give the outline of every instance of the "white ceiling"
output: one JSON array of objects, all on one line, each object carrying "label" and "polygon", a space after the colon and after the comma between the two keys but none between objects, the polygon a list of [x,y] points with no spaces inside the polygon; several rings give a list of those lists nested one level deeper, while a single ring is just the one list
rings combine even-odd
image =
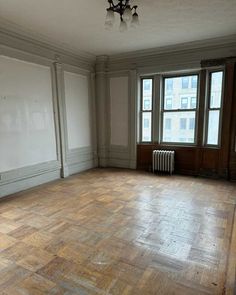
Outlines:
[{"label": "white ceiling", "polygon": [[108,55],[177,44],[199,40],[219,37],[234,34],[236,33],[236,0],[131,0],[131,3],[139,5],[138,11],[140,16],[140,27],[137,29],[130,29],[124,33],[120,33],[118,29],[118,18],[115,26],[111,32],[104,29],[105,9],[107,6],[107,0],[0,0],[0,25],[35,38],[53,43],[75,52],[83,51],[96,55],[108,54]]}]

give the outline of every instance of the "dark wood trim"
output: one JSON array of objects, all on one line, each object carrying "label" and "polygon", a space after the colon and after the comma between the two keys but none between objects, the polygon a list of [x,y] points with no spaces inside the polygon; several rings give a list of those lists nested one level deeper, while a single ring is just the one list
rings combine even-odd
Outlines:
[{"label": "dark wood trim", "polygon": [[233,90],[232,99],[231,117],[230,134],[230,143],[229,150],[230,148],[228,160],[229,172],[229,179],[232,180],[236,180],[236,58],[234,61],[234,75],[232,83]]}]

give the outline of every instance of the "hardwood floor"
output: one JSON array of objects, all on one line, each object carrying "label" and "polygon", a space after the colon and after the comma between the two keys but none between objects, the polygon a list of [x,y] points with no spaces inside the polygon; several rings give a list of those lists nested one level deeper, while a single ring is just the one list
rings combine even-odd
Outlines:
[{"label": "hardwood floor", "polygon": [[228,182],[180,176],[157,176],[143,172],[114,169],[96,169],[29,190],[0,201],[0,293],[5,295],[76,294],[124,294],[144,295],[149,294],[233,294],[234,290],[236,254],[236,225],[233,229],[235,209],[236,185]]}]

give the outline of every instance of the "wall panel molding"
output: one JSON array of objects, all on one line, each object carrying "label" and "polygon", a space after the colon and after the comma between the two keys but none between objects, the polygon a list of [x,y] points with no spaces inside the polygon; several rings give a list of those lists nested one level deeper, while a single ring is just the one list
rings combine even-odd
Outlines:
[{"label": "wall panel molding", "polygon": [[[87,148],[86,153],[82,150],[78,151],[69,151],[66,148],[66,139],[64,131],[65,125],[65,120],[63,112],[65,106],[63,105],[64,97],[64,80],[63,73],[64,69],[74,72],[77,72],[88,77],[89,89],[89,95],[91,98],[91,108],[95,111],[94,101],[95,95],[94,57],[83,56],[77,55],[38,40],[36,41],[32,39],[8,32],[0,28],[0,54],[13,59],[17,59],[21,61],[49,67],[51,70],[52,95],[56,142],[56,150],[57,160],[49,162],[40,163],[32,166],[28,166],[0,173],[0,197],[14,193],[61,177],[65,177],[70,174],[74,173],[97,166],[97,159],[96,140],[93,139],[93,149]],[[93,119],[93,136],[96,136],[96,123]],[[80,157],[79,162],[76,157]]]},{"label": "wall panel molding", "polygon": [[[94,74],[81,68],[64,65],[63,68],[63,98],[62,96],[63,104],[63,116],[64,128],[65,160],[66,164],[68,168],[68,175],[73,174],[90,168],[97,167],[97,148],[96,137],[96,121],[95,110],[94,103],[95,105],[94,88]],[[71,118],[68,114],[68,110],[65,108],[70,107],[67,104],[65,82],[65,75],[67,75],[67,79],[69,79],[70,75],[75,75],[74,77],[80,79],[82,84],[82,81],[87,82],[83,85],[87,87],[87,94],[77,92],[78,96],[76,98],[76,103],[80,103],[77,100],[82,99],[83,103],[88,103],[87,107],[88,115],[85,122],[81,123],[81,119],[78,111],[77,125],[73,127],[77,129],[79,137],[81,128],[85,128],[86,123],[87,121],[89,130],[88,133],[90,143],[87,147],[87,139],[85,145],[85,146],[71,148],[69,144],[69,121]],[[85,95],[88,97],[83,97],[80,95]]]}]

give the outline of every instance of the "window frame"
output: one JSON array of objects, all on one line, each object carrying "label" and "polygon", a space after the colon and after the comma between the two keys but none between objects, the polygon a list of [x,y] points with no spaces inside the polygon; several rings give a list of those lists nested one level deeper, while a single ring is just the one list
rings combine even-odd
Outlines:
[{"label": "window frame", "polygon": [[[204,145],[205,147],[214,148],[221,148],[221,143],[222,127],[223,109],[224,95],[225,75],[225,68],[223,67],[217,67],[219,68],[209,69],[207,71],[206,84],[206,88],[205,109],[205,124],[204,128],[205,132],[204,133]],[[211,99],[211,89],[212,73],[216,73],[217,72],[222,72],[222,84],[221,99],[221,103],[219,108],[212,108],[210,107]],[[215,111],[213,110],[219,111],[219,122],[218,139],[218,143],[216,144],[208,144],[207,141],[208,135],[208,131],[209,115],[210,111]]]},{"label": "window frame", "polygon": [[[141,94],[140,111],[140,142],[143,143],[153,143],[153,133],[154,129],[153,125],[154,117],[153,115],[154,111],[154,80],[154,76],[144,76],[142,77],[141,78]],[[147,80],[150,79],[152,80],[152,91],[151,106],[152,104],[151,110],[144,110],[143,107],[143,80]],[[143,113],[151,113],[151,140],[149,141],[143,141],[143,120]]]},{"label": "window frame", "polygon": [[[159,142],[161,145],[170,146],[197,146],[197,142],[198,138],[197,139],[198,129],[198,123],[199,105],[200,83],[200,71],[193,71],[191,72],[187,72],[183,73],[173,74],[162,75],[161,80],[161,88],[162,88],[160,96],[161,107],[160,108],[160,118],[159,122],[160,126],[160,131]],[[190,76],[194,76],[195,74],[198,78],[198,81],[196,91],[196,108],[192,109],[177,109],[165,110],[164,107],[165,86],[164,82],[166,78],[173,78]],[[191,111],[195,112],[195,123],[194,138],[194,142],[171,142],[163,141],[163,137],[164,117],[164,113],[167,112],[191,112]],[[185,88],[183,89],[187,89],[189,88]]]}]

